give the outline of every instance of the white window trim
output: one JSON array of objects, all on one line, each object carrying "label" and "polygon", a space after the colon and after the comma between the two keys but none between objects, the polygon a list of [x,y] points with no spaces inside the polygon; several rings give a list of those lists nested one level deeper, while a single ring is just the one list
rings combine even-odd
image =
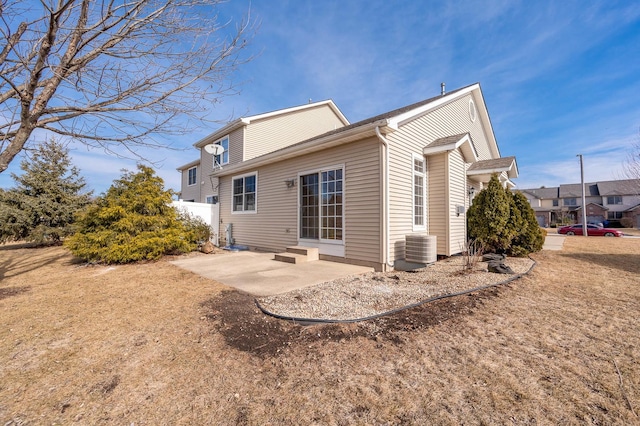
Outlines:
[{"label": "white window trim", "polygon": [[[346,169],[344,164],[339,164],[320,168],[298,172],[297,179],[298,185],[295,187],[298,188],[301,176],[315,173],[319,174],[324,171],[342,169],[342,239],[340,240],[322,239],[324,238],[315,239],[301,238],[300,233],[300,212],[301,208],[300,201],[300,194],[298,189],[297,196],[297,238],[299,242],[304,242],[306,246],[319,247],[322,254],[330,254],[323,252],[321,245],[314,245],[314,243],[344,246],[345,244],[347,231],[346,220]],[[339,251],[336,255],[344,258],[344,251]],[[321,181],[319,183],[321,186]]]},{"label": "white window trim", "polygon": [[[258,196],[259,186],[258,171],[254,171],[239,175],[233,176],[231,180],[230,197],[231,197],[230,210],[232,215],[253,214],[257,214],[258,210]],[[233,191],[234,181],[237,179],[248,177],[249,176],[255,176],[255,186],[256,184],[255,193],[255,210],[244,211],[234,211],[233,207],[234,197]]]},{"label": "white window trim", "polygon": [[[607,204],[605,205],[622,205],[623,203],[623,197],[619,195],[615,195],[611,196],[607,196],[606,198],[607,200]],[[616,203],[615,200],[617,196],[620,200],[620,203]],[[614,203],[609,203],[609,198],[613,198]]]},{"label": "white window trim", "polygon": [[[197,166],[195,166],[188,169],[187,170],[187,186],[194,186],[196,185],[198,180],[197,175]],[[190,176],[190,172],[191,170],[195,170],[194,183],[189,183]]]},{"label": "white window trim", "polygon": [[[222,142],[224,139],[227,139],[227,148],[225,152],[227,152],[227,161],[225,162],[220,162],[219,164],[220,166],[224,165],[229,164],[230,158],[230,152],[229,154],[230,148],[230,139],[229,135],[227,135],[213,142],[214,146],[216,144],[222,145],[221,141]],[[215,156],[212,156],[212,160],[215,165]],[[221,159],[224,157],[224,153],[220,155]]]},{"label": "white window trim", "polygon": [[[427,161],[423,154],[417,154],[413,153],[411,159],[411,179],[412,185],[411,189],[412,207],[411,218],[413,231],[426,231],[427,218],[426,199],[427,175]],[[415,178],[417,174],[422,175],[423,181],[422,193],[423,205],[423,225],[418,225],[415,224],[415,184]],[[423,172],[421,173],[415,171],[414,164],[415,159],[423,162]]]}]

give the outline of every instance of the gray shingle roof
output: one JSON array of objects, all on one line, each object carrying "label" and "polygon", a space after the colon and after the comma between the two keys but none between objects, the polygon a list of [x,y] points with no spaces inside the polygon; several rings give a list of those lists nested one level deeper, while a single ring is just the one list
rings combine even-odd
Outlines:
[{"label": "gray shingle roof", "polygon": [[[562,198],[582,197],[582,185],[578,183],[576,184],[561,184],[559,188],[559,197]],[[600,194],[596,183],[585,183],[586,196],[599,196]]]},{"label": "gray shingle roof", "polygon": [[469,167],[468,171],[485,170],[491,171],[496,169],[509,168],[515,160],[515,156],[510,156],[508,157],[503,157],[494,159],[484,160],[480,160],[474,163]]},{"label": "gray shingle roof", "polygon": [[599,190],[599,194],[603,196],[614,195],[633,195],[640,194],[640,179],[628,179],[626,180],[608,181],[598,182],[597,185]]},{"label": "gray shingle roof", "polygon": [[[586,196],[630,195],[640,195],[640,179],[627,179],[629,180],[606,181],[585,184],[586,190]],[[582,186],[578,183],[573,184],[563,184],[558,187],[527,189],[521,189],[521,191],[529,193],[540,199],[565,198],[582,197]]]},{"label": "gray shingle roof", "polygon": [[453,94],[472,86],[476,83],[448,92],[444,95],[440,95],[393,110],[371,117],[362,120],[313,137],[293,144],[288,147],[282,148],[279,150],[283,150],[293,146],[303,145],[316,140],[332,135],[338,134],[354,128],[373,123],[382,120],[391,118],[435,101],[441,97]]},{"label": "gray shingle roof", "polygon": [[444,146],[452,144],[457,142],[461,140],[462,138],[468,134],[469,133],[463,133],[465,134],[461,134],[450,136],[445,137],[434,140],[434,141],[427,145],[430,148],[440,146]]},{"label": "gray shingle roof", "polygon": [[558,199],[559,187],[550,187],[548,188],[524,189],[520,191],[526,192],[540,199]]}]

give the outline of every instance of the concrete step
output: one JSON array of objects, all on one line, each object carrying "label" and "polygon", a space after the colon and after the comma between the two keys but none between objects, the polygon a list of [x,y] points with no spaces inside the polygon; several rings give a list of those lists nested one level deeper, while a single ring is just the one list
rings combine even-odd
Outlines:
[{"label": "concrete step", "polygon": [[274,260],[284,262],[295,264],[303,263],[308,261],[307,255],[292,253],[280,253],[275,255]]},{"label": "concrete step", "polygon": [[286,248],[286,252],[296,254],[305,255],[308,261],[319,260],[319,252],[318,248],[314,248],[301,246],[292,246]]}]

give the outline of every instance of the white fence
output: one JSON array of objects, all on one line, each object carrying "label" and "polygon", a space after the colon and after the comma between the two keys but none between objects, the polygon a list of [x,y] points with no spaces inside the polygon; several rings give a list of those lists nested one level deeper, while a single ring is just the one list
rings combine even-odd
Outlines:
[{"label": "white fence", "polygon": [[172,205],[178,209],[201,219],[212,228],[212,241],[215,245],[219,245],[219,204],[213,204],[179,201],[173,201]]}]

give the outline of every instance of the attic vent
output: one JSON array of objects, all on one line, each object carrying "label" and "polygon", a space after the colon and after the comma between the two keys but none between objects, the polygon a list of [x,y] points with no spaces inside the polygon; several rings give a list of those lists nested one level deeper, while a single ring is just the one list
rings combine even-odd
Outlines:
[{"label": "attic vent", "polygon": [[435,263],[437,259],[437,240],[436,236],[432,235],[413,234],[405,236],[405,262],[424,264]]},{"label": "attic vent", "polygon": [[471,122],[475,122],[477,117],[477,112],[475,104],[472,98],[469,101],[469,115]]}]

